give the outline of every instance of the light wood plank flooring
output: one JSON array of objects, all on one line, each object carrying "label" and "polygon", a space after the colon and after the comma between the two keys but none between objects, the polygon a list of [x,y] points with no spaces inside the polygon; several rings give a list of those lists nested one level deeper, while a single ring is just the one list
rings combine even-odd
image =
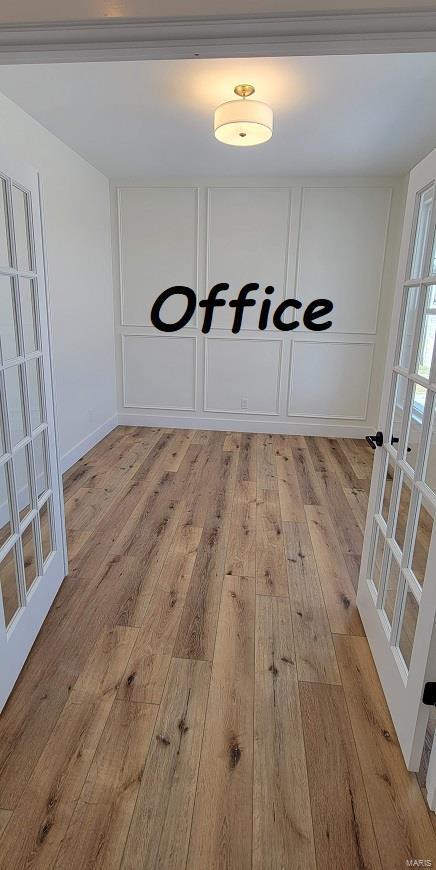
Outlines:
[{"label": "light wood plank flooring", "polygon": [[436,835],[417,778],[406,771],[354,601],[373,455],[364,442],[350,440],[118,427],[64,476],[70,569],[0,721],[0,868],[163,870],[289,870],[403,869],[411,858],[436,861]]}]

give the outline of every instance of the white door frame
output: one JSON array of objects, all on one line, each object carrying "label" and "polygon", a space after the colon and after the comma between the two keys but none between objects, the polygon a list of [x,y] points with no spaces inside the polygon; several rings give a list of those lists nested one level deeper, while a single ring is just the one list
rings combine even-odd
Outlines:
[{"label": "white door frame", "polygon": [[28,24],[0,24],[0,64],[188,58],[334,55],[436,51],[436,9],[408,9],[360,12],[350,11],[337,12],[219,15],[200,15],[173,17],[125,19],[120,18],[74,21],[62,20]]}]

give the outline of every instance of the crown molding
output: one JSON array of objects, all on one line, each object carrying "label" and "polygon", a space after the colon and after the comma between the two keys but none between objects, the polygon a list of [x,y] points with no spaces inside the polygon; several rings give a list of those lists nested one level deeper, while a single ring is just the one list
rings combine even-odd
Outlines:
[{"label": "crown molding", "polygon": [[436,10],[427,9],[381,11],[222,17],[194,17],[150,19],[116,19],[81,22],[52,22],[44,24],[3,25],[0,29],[0,64],[22,63],[126,60],[213,57],[306,55],[436,51]]}]

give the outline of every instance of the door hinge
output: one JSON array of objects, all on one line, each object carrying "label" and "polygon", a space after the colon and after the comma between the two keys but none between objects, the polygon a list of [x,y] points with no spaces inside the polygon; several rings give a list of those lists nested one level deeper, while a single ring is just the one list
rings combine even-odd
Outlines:
[{"label": "door hinge", "polygon": [[425,705],[432,706],[436,706],[436,682],[426,682],[424,688],[424,693],[423,691],[422,701]]}]

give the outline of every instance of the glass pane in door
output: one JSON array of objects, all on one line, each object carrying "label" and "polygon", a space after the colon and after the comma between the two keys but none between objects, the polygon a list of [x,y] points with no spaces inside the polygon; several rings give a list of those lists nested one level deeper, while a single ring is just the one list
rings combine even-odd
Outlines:
[{"label": "glass pane in door", "polygon": [[4,615],[6,627],[8,627],[20,607],[20,600],[18,578],[16,551],[14,546],[7,554],[5,558],[0,563],[0,585]]},{"label": "glass pane in door", "polygon": [[423,478],[428,487],[436,494],[436,402],[433,398],[433,411],[430,431],[428,439]]},{"label": "glass pane in door", "polygon": [[13,533],[10,502],[9,492],[8,467],[11,463],[3,463],[0,467],[0,549],[4,546]]},{"label": "glass pane in door", "polygon": [[14,285],[12,279],[8,276],[0,275],[0,342],[1,358],[4,363],[17,358],[19,354],[18,338],[15,311],[15,306]]},{"label": "glass pane in door", "polygon": [[25,445],[14,452],[13,457],[13,463],[15,475],[15,482],[20,520],[24,519],[30,511],[31,506],[30,462],[29,451],[29,447]]},{"label": "glass pane in door", "polygon": [[411,262],[410,279],[418,278],[423,276],[424,270],[425,249],[430,225],[431,214],[434,190],[434,185],[423,191],[420,197],[413,252]]},{"label": "glass pane in door", "polygon": [[412,492],[410,480],[403,474],[400,488],[399,497],[397,505],[397,513],[396,520],[394,524],[395,530],[394,537],[401,551],[403,550],[407,523]]},{"label": "glass pane in door", "polygon": [[21,366],[13,366],[4,370],[4,374],[5,380],[7,408],[9,423],[11,442],[13,448],[18,443],[25,437],[25,422],[24,413],[23,390],[21,371]]},{"label": "glass pane in door", "polygon": [[52,528],[51,511],[49,508],[49,502],[45,502],[40,511],[40,521],[41,541],[43,560],[45,562],[54,548],[53,545],[53,535]]},{"label": "glass pane in door", "polygon": [[401,338],[398,365],[408,371],[410,368],[415,324],[419,300],[419,287],[407,287],[405,290],[406,299],[404,305],[404,321],[403,332]]},{"label": "glass pane in door", "polygon": [[413,385],[409,415],[408,428],[406,442],[405,458],[408,464],[415,470],[421,441],[421,436],[424,412],[428,391],[420,384]]},{"label": "glass pane in door", "polygon": [[5,179],[0,178],[0,268],[9,268],[11,265],[10,251],[8,235],[7,218],[6,191],[6,184]]},{"label": "glass pane in door", "polygon": [[402,375],[396,374],[394,377],[394,393],[391,428],[389,440],[395,451],[398,449],[404,415],[406,408],[407,395],[408,379]]},{"label": "glass pane in door", "polygon": [[394,478],[395,468],[395,462],[389,454],[386,465],[385,477],[383,489],[381,508],[381,515],[387,524],[388,519]]},{"label": "glass pane in door", "polygon": [[28,382],[29,399],[31,422],[32,431],[39,427],[44,420],[43,409],[43,404],[41,386],[42,381],[40,360],[37,358],[32,358],[26,363]]},{"label": "glass pane in door", "polygon": [[37,310],[35,292],[36,288],[33,280],[26,278],[20,278],[19,283],[19,293],[20,297],[25,353],[30,354],[38,349]]},{"label": "glass pane in door", "polygon": [[35,469],[37,493],[37,497],[39,498],[49,489],[48,464],[48,447],[47,443],[46,432],[42,431],[33,439],[33,445],[35,465]]},{"label": "glass pane in door", "polygon": [[24,565],[24,570],[26,590],[29,591],[38,575],[35,544],[34,527],[32,521],[26,528],[22,535],[22,542]]},{"label": "glass pane in door", "polygon": [[432,307],[433,305],[435,286],[430,286],[426,288],[426,303],[424,313],[422,320],[419,343],[416,369],[417,373],[422,377],[429,379],[433,353],[436,331],[436,308]]},{"label": "glass pane in door", "polygon": [[392,626],[397,592],[399,583],[400,573],[400,569],[398,564],[391,553],[389,561],[384,597],[383,609],[388,619],[390,625]]},{"label": "glass pane in door", "polygon": [[29,227],[29,207],[27,194],[19,188],[14,185],[12,187],[12,199],[15,241],[18,270],[31,271],[31,253]]},{"label": "glass pane in door", "polygon": [[409,670],[415,636],[417,620],[418,616],[419,606],[410,588],[407,587],[401,628],[399,638],[399,647],[405,663]]},{"label": "glass pane in door", "polygon": [[430,265],[430,274],[432,275],[436,275],[436,232],[435,230],[433,245],[432,249],[432,253]]},{"label": "glass pane in door", "polygon": [[421,586],[424,582],[433,524],[433,519],[423,503],[421,498],[418,507],[414,537],[412,545],[411,565],[411,569],[415,577]]},{"label": "glass pane in door", "polygon": [[372,560],[372,568],[370,574],[372,580],[377,591],[380,589],[381,582],[382,568],[384,545],[384,538],[379,527],[375,525],[374,533],[375,537],[375,542]]}]

